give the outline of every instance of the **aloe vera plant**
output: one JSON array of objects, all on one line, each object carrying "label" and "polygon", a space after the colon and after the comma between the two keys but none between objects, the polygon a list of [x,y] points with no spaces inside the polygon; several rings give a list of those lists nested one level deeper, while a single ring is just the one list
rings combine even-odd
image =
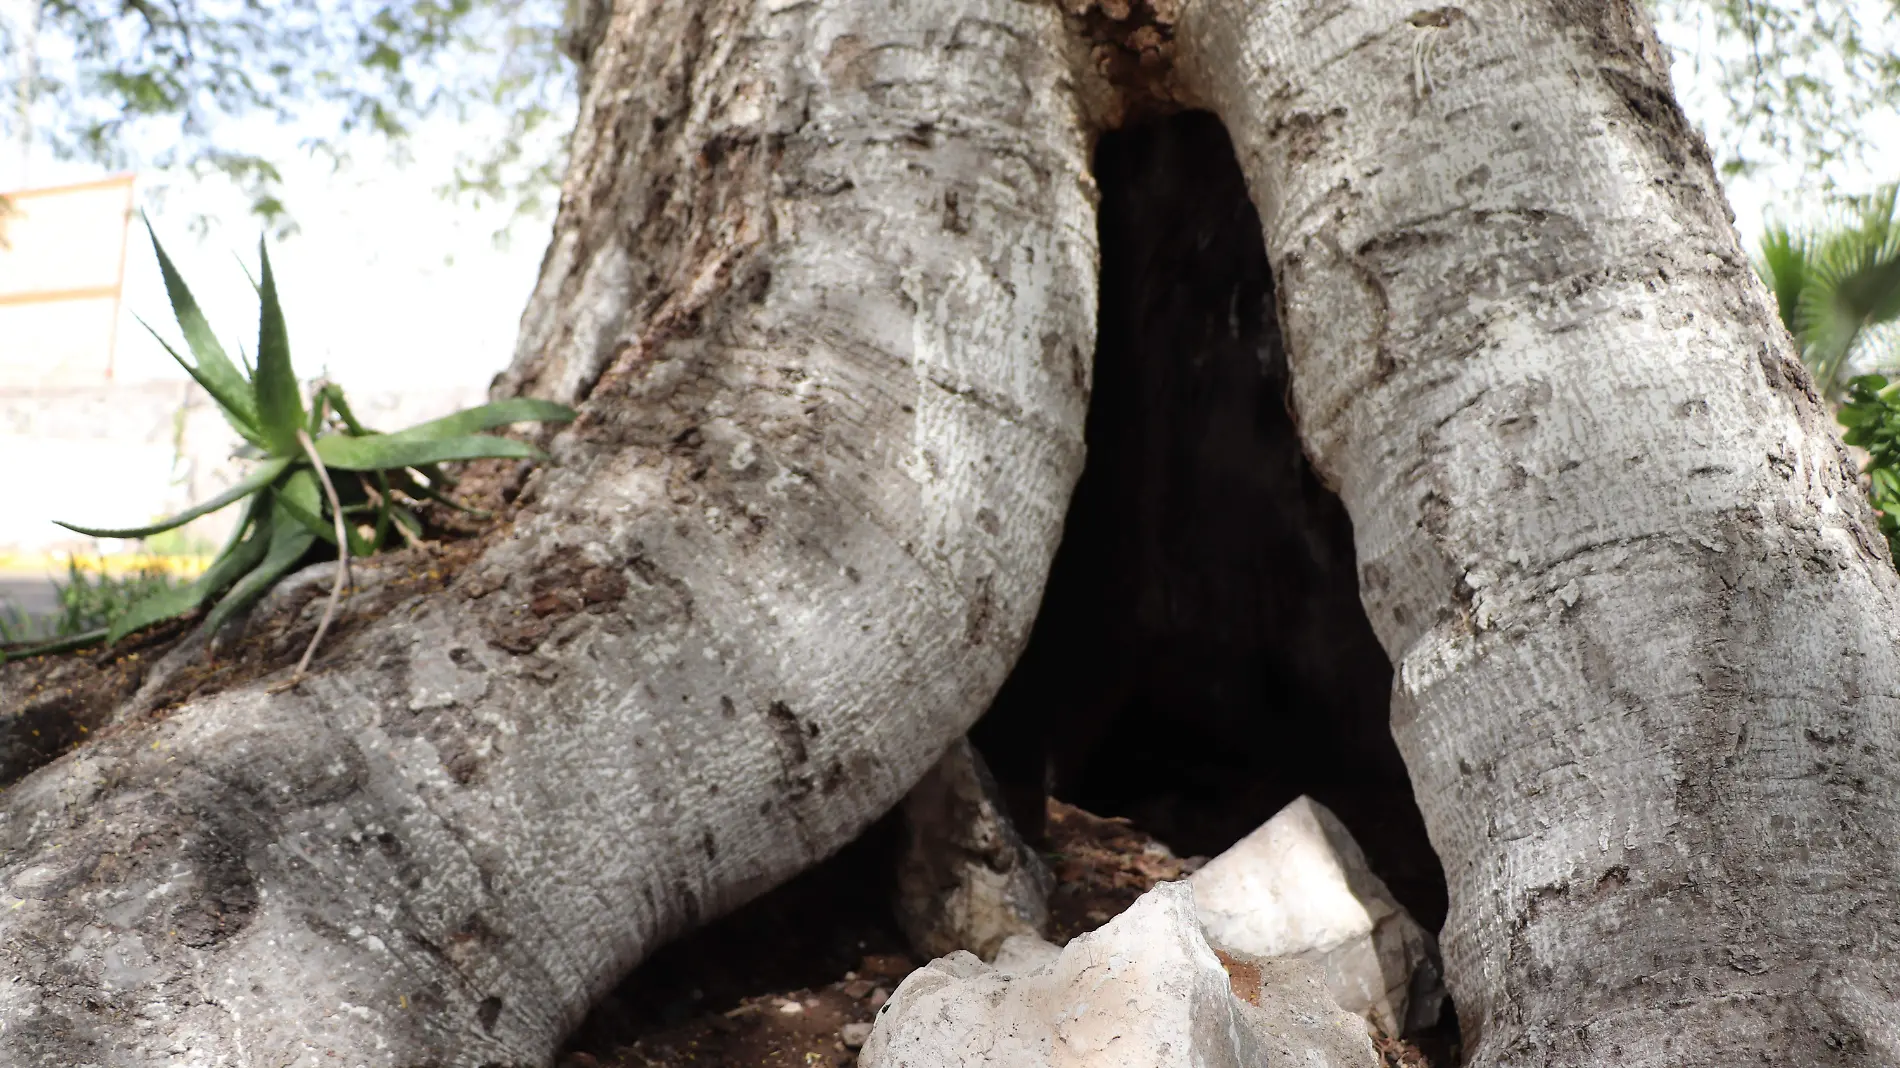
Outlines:
[{"label": "aloe vera plant", "polygon": [[[546,458],[534,445],[483,432],[522,421],[565,422],[576,415],[569,407],[539,399],[517,398],[475,407],[395,432],[381,434],[360,424],[337,384],[318,384],[306,397],[293,370],[285,322],[267,249],[260,240],[260,324],[254,365],[230,360],[156,235],[151,235],[174,315],[191,357],[187,358],[153,330],[160,343],[213,398],[255,462],[247,475],[225,492],[169,518],[134,528],[98,528],[60,522],[77,533],[104,538],[141,538],[171,530],[201,516],[241,503],[245,511],[231,538],[197,580],[135,600],[104,628],[14,653],[35,654],[117,640],[138,629],[212,605],[200,625],[209,632],[256,601],[283,576],[308,559],[332,552],[343,562],[336,588],[343,586],[349,561],[422,536],[418,507],[429,500],[469,511],[448,496],[453,483],[441,463],[480,458]],[[327,610],[311,651],[330,620]]]}]

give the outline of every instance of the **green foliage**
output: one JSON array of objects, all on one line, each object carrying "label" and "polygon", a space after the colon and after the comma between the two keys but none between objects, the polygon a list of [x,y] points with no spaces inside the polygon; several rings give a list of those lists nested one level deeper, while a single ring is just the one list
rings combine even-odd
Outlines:
[{"label": "green foliage", "polygon": [[1891,554],[1900,562],[1900,384],[1889,385],[1884,375],[1864,375],[1849,381],[1847,401],[1838,410],[1838,418],[1847,429],[1844,437],[1847,443],[1867,450],[1871,458],[1866,468],[1871,502],[1879,513],[1879,527],[1888,540]]},{"label": "green foliage", "polygon": [[1757,268],[1774,294],[1782,320],[1796,340],[1821,392],[1835,398],[1852,366],[1890,367],[1900,363],[1900,344],[1891,325],[1900,322],[1900,216],[1895,213],[1900,186],[1889,185],[1871,196],[1849,201],[1849,214],[1835,226],[1818,232],[1798,233],[1784,226],[1770,227],[1762,242]]},{"label": "green foliage", "polygon": [[[399,157],[419,124],[435,116],[481,121],[483,129],[444,186],[479,195],[505,196],[532,212],[557,181],[567,123],[575,105],[575,68],[562,56],[562,0],[398,0],[369,4],[316,0],[232,4],[187,0],[30,0],[41,54],[29,83],[33,133],[57,155],[120,168],[135,166],[223,177],[246,192],[257,215],[282,222],[281,178],[274,160],[256,151],[253,118],[299,127],[301,148],[341,162],[367,138],[387,144]],[[22,78],[11,73],[0,79],[0,135],[17,136]],[[17,61],[29,27],[8,18],[21,5],[0,5],[0,54]]]},{"label": "green foliage", "polygon": [[[1893,30],[1900,17],[1900,0],[1652,0],[1660,34],[1691,66],[1710,69],[1721,99],[1707,102],[1709,111],[1726,110],[1726,121],[1713,124],[1714,150],[1726,175],[1755,173],[1768,164],[1794,163],[1831,191],[1837,178],[1861,168],[1874,145],[1870,117],[1900,108],[1900,35]],[[1678,90],[1691,88],[1678,78]]]},{"label": "green foliage", "polygon": [[127,575],[114,575],[102,568],[94,569],[82,567],[76,559],[68,557],[67,581],[57,584],[60,611],[53,624],[54,635],[62,637],[75,636],[108,628],[112,621],[137,602],[161,594],[177,585],[177,580],[163,568],[149,567]]},{"label": "green foliage", "polygon": [[9,646],[32,642],[38,639],[42,633],[17,605],[0,598],[0,662],[4,662],[4,649]]},{"label": "green foliage", "polygon": [[216,542],[198,535],[187,527],[168,530],[144,539],[145,551],[157,557],[188,557],[209,556],[220,548]]},{"label": "green foliage", "polygon": [[[257,151],[241,120],[258,116],[299,127],[303,146],[320,155],[343,159],[358,134],[385,141],[399,156],[418,124],[438,115],[480,126],[443,188],[538,213],[557,184],[577,93],[577,68],[567,57],[573,28],[600,19],[601,0],[394,0],[365,4],[318,0],[231,4],[189,0],[32,0],[44,55],[31,82],[36,134],[59,155],[102,163],[222,175],[247,190],[258,214],[283,216],[276,162]],[[1772,162],[1794,161],[1817,175],[1866,155],[1870,115],[1900,105],[1900,50],[1891,29],[1900,0],[1648,0],[1665,41],[1692,65],[1711,68],[1717,96],[1703,109],[1724,171],[1740,174]],[[15,136],[19,78],[0,76],[0,135]],[[0,4],[0,51],[14,57],[27,28],[6,18],[12,6]],[[140,145],[164,146],[141,155]]]},{"label": "green foliage", "polygon": [[[98,564],[84,564],[69,555],[65,582],[54,582],[59,606],[58,614],[43,620],[29,619],[16,605],[0,604],[0,647],[22,646],[13,655],[32,655],[91,644],[103,639],[112,622],[137,602],[164,594],[179,584],[165,568],[150,566],[129,574],[115,575]],[[0,648],[0,661],[8,650]]]},{"label": "green foliage", "polygon": [[[202,625],[210,631],[252,603],[285,574],[309,558],[370,555],[423,533],[417,507],[430,500],[455,506],[447,494],[453,481],[438,465],[447,461],[497,457],[544,458],[542,453],[527,443],[481,433],[518,422],[571,420],[575,413],[563,405],[521,397],[473,408],[394,433],[378,433],[357,422],[340,387],[324,383],[303,396],[291,364],[288,336],[267,252],[260,241],[260,325],[255,368],[234,366],[211,330],[182,278],[154,235],[152,239],[176,319],[192,358],[165,348],[213,398],[258,461],[247,476],[225,492],[170,518],[135,528],[104,529],[59,524],[95,537],[141,538],[169,532],[198,517],[242,501],[246,510],[235,532],[204,573],[191,583],[150,593],[113,615],[104,638],[110,643],[135,630],[213,603]],[[345,543],[339,547],[337,514],[321,483],[333,482]]]}]

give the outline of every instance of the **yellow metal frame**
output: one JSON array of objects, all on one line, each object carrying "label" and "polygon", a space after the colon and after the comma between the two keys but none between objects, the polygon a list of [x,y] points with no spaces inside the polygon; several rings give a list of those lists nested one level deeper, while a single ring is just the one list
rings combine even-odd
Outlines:
[{"label": "yellow metal frame", "polygon": [[36,197],[108,188],[123,184],[125,191],[125,205],[122,222],[121,245],[115,281],[111,287],[89,287],[78,289],[34,291],[0,296],[0,305],[42,303],[76,300],[111,298],[113,302],[109,330],[106,379],[113,380],[116,366],[116,347],[129,239],[129,224],[135,205],[135,174],[123,173],[102,179],[0,193],[0,200],[12,203]]}]

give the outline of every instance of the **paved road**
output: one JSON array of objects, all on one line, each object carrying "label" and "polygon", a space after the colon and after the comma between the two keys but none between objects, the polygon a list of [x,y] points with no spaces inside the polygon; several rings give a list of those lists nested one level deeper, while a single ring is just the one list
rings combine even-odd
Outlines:
[{"label": "paved road", "polygon": [[28,616],[45,616],[56,612],[58,605],[56,591],[50,580],[42,577],[15,575],[0,575],[0,614],[6,614],[6,608],[14,608]]}]

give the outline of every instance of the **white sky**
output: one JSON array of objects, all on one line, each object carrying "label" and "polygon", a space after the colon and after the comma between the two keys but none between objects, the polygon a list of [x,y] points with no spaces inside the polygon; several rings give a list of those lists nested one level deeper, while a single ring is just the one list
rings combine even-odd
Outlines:
[{"label": "white sky", "polygon": [[[285,199],[301,225],[301,232],[272,246],[297,367],[306,376],[325,371],[356,392],[432,385],[481,387],[510,360],[520,312],[536,278],[549,220],[518,221],[508,247],[496,248],[491,235],[505,220],[503,213],[445,200],[435,193],[459,142],[480,134],[443,121],[423,128],[413,144],[414,163],[402,168],[388,164],[377,147],[363,149],[352,169],[333,174],[328,164],[296,158],[290,131],[260,127],[248,148],[280,140]],[[140,200],[228,348],[254,349],[256,302],[235,258],[254,269],[259,224],[246,213],[244,199],[215,181],[195,184],[187,176],[140,175]],[[135,312],[170,334],[171,319],[152,255],[136,225],[128,265],[118,357],[121,381],[182,377],[183,373],[129,316]],[[1799,215],[1786,194],[1800,185],[1800,175],[1786,172],[1733,181],[1728,189],[1744,238],[1752,248],[1767,209]],[[1714,90],[1685,58],[1676,68],[1677,87],[1696,122],[1719,121]],[[40,158],[31,161],[32,186],[91,179],[106,173],[98,168]],[[1889,151],[1866,184],[1900,177],[1900,113],[1878,124]],[[17,145],[0,145],[0,184],[15,186],[21,168]],[[202,239],[191,232],[190,220],[200,213],[212,223]],[[1687,30],[1671,33],[1682,44]]]},{"label": "white sky", "polygon": [[[1703,9],[1695,19],[1659,20],[1658,32],[1675,53],[1671,74],[1679,102],[1712,143],[1721,142],[1716,132],[1726,118],[1726,107],[1712,66],[1717,50],[1713,15]],[[1821,221],[1822,217],[1812,210],[1818,182],[1797,165],[1787,164],[1726,181],[1725,186],[1745,248],[1754,250],[1770,216],[1789,224]],[[1881,185],[1900,180],[1900,109],[1871,116],[1866,132],[1868,142],[1877,147],[1863,172],[1834,174],[1844,193],[1866,193]],[[1865,37],[1892,45],[1900,35],[1892,0],[1849,0]],[[1674,5],[1676,12],[1694,5]],[[1826,72],[1813,72],[1825,80]]]},{"label": "white sky", "polygon": [[[403,168],[386,163],[378,147],[366,148],[352,167],[333,173],[328,163],[300,158],[288,146],[280,157],[285,195],[301,231],[271,245],[272,262],[289,328],[295,366],[306,377],[325,371],[357,392],[424,386],[482,386],[510,360],[521,311],[534,282],[550,225],[548,219],[518,221],[507,248],[497,248],[491,236],[508,219],[504,211],[445,201],[433,189],[447,175],[456,142],[470,132],[445,124],[425,128],[414,147],[416,162]],[[245,199],[221,183],[154,172],[139,175],[138,199],[227,349],[255,350],[257,302],[242,270],[256,271],[260,223],[247,213]],[[183,372],[132,318],[135,313],[178,340],[155,261],[142,227],[135,220],[131,232],[117,360],[120,381],[182,378]],[[33,187],[81,181],[109,173],[98,167],[34,158],[30,175]],[[14,187],[20,170],[17,145],[0,149],[0,181]],[[200,214],[210,223],[202,238],[192,232],[192,220]]]}]

